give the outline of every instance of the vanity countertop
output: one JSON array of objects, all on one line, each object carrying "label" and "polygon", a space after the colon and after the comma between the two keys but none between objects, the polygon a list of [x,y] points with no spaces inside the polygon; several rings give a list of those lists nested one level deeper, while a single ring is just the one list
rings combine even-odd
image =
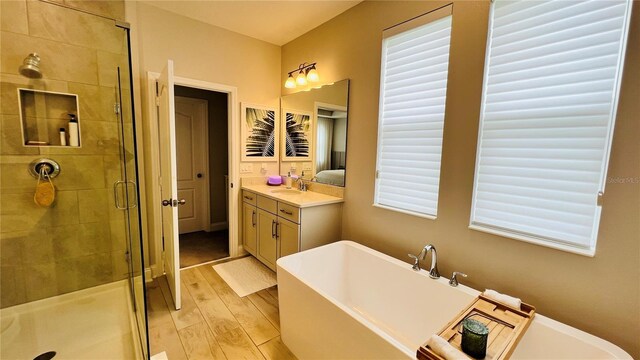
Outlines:
[{"label": "vanity countertop", "polygon": [[328,195],[316,192],[308,191],[304,192],[297,190],[294,188],[288,189],[284,186],[270,186],[261,184],[259,185],[244,185],[240,188],[289,204],[301,208],[345,202],[343,198]]}]

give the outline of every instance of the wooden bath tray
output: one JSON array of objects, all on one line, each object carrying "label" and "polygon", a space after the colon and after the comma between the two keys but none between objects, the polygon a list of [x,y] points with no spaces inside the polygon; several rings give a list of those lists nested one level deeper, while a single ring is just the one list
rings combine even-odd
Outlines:
[{"label": "wooden bath tray", "polygon": [[[535,314],[535,307],[522,302],[521,309],[515,309],[480,295],[473,302],[442,329],[438,334],[456,348],[461,350],[461,322],[467,317],[474,314],[480,314],[484,316],[474,316],[473,319],[481,322],[488,326],[489,330],[485,360],[509,359],[519,341],[527,330]],[[417,358],[421,360],[445,360],[438,355],[425,343],[417,350]]]}]

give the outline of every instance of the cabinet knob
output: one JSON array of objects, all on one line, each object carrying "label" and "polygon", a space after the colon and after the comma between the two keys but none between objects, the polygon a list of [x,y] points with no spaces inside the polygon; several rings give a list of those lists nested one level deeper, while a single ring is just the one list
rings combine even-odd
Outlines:
[{"label": "cabinet knob", "polygon": [[196,177],[197,175],[197,178],[202,178],[203,176],[203,174],[201,173],[197,173]]}]

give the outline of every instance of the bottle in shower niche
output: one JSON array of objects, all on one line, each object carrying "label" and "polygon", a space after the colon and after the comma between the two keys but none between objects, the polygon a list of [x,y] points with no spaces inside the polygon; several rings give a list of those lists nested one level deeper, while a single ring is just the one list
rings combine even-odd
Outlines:
[{"label": "bottle in shower niche", "polygon": [[75,114],[67,114],[71,117],[70,118],[68,126],[69,130],[69,146],[79,147],[79,132],[77,119]]},{"label": "bottle in shower niche", "polygon": [[59,129],[60,139],[60,144],[61,146],[65,146],[67,145],[66,136],[66,132],[65,128],[61,128]]}]

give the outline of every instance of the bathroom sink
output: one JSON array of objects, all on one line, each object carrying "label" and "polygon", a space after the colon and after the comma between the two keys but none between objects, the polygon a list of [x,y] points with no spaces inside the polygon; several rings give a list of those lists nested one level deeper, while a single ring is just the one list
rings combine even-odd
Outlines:
[{"label": "bathroom sink", "polygon": [[301,191],[293,189],[274,189],[276,190],[272,190],[271,193],[278,194],[290,194],[292,195],[301,194]]}]

